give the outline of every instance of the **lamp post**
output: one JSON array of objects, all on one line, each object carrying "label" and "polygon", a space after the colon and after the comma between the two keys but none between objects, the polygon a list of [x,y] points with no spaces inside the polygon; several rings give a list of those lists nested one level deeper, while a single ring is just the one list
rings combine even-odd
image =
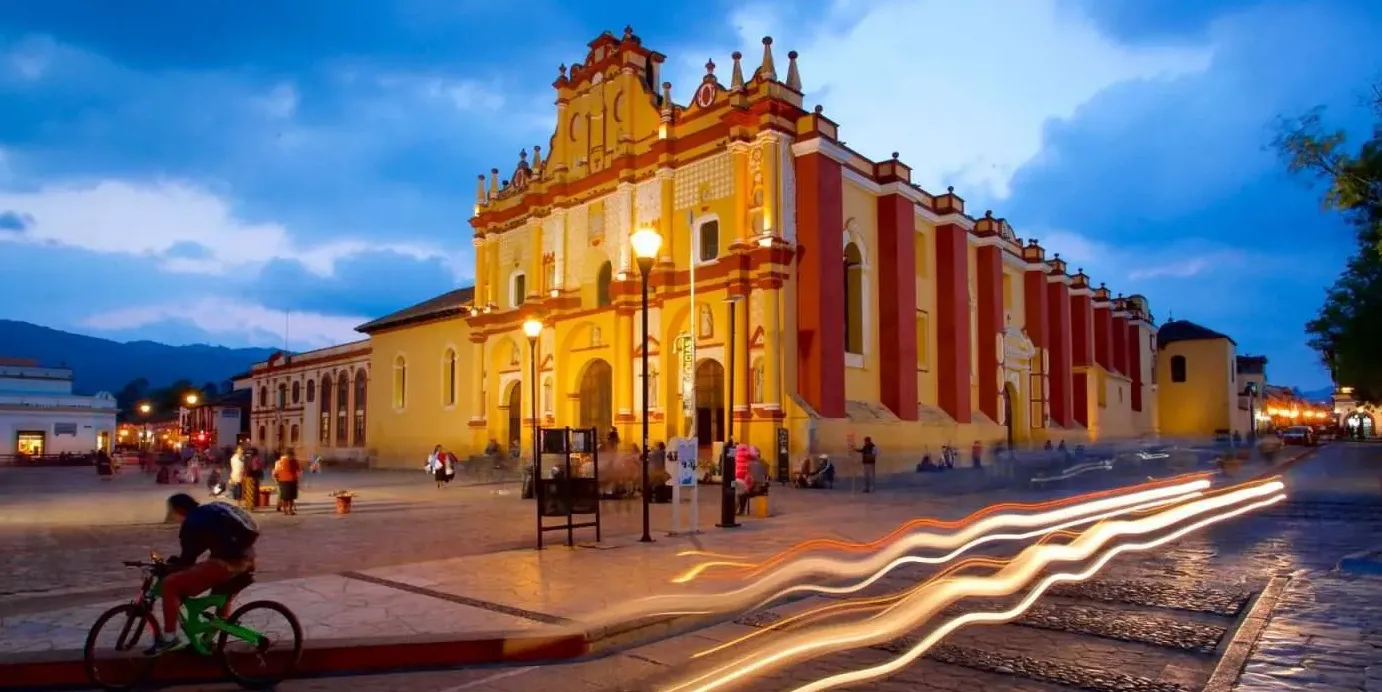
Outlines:
[{"label": "lamp post", "polygon": [[[726,298],[728,314],[728,339],[727,343],[728,377],[726,419],[726,435],[727,443],[734,440],[733,412],[734,408],[734,393],[736,381],[735,367],[736,335],[736,304],[744,299],[742,295],[734,294]],[[741,526],[736,522],[732,459],[727,445],[721,459],[722,484],[721,519],[716,527],[723,528],[732,528]]]},{"label": "lamp post", "polygon": [[1248,382],[1245,389],[1249,399],[1249,422],[1248,441],[1250,449],[1255,448],[1257,426],[1255,401],[1257,394],[1257,382]]},{"label": "lamp post", "polygon": [[534,317],[526,320],[522,325],[522,329],[530,344],[530,407],[532,422],[532,442],[534,483],[536,483],[540,469],[539,431],[537,394],[538,390],[537,379],[537,341],[543,329],[543,323],[538,319]]},{"label": "lamp post", "polygon": [[141,447],[146,450],[152,447],[151,433],[148,421],[148,417],[152,410],[151,404],[144,402],[138,405],[138,409],[141,415],[143,423],[143,428],[140,435]]},{"label": "lamp post", "polygon": [[641,465],[642,531],[641,542],[651,542],[649,513],[650,503],[649,470],[649,365],[648,342],[649,318],[649,277],[663,241],[658,231],[645,226],[633,233],[630,240],[641,275],[642,339],[641,369],[642,375],[642,426]]}]

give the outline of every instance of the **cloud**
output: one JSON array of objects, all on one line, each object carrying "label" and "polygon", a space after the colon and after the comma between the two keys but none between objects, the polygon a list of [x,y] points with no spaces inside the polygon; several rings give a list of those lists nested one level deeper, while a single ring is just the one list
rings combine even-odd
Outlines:
[{"label": "cloud", "polygon": [[12,211],[0,211],[0,232],[9,232],[17,234],[22,233],[34,224],[34,218],[29,214]]},{"label": "cloud", "polygon": [[1066,230],[1053,229],[1031,233],[1047,250],[1049,256],[1057,254],[1069,264],[1072,272],[1083,269],[1095,284],[1104,283],[1115,293],[1146,293],[1165,287],[1165,280],[1180,280],[1206,276],[1213,272],[1223,272],[1252,267],[1263,269],[1280,264],[1272,257],[1221,243],[1202,240],[1186,240],[1175,242],[1112,243],[1093,239],[1079,233]]},{"label": "cloud", "polygon": [[169,323],[192,326],[204,333],[219,338],[243,339],[254,345],[273,346],[288,343],[294,348],[317,348],[361,338],[353,329],[368,318],[331,315],[310,312],[273,310],[259,305],[230,301],[221,297],[205,296],[189,300],[116,309],[91,315],[78,321],[81,326],[100,332],[127,332],[153,326],[165,326]]},{"label": "cloud", "polygon": [[460,271],[460,257],[424,243],[374,242],[358,239],[344,239],[308,245],[298,243],[280,223],[252,222],[237,218],[226,200],[190,184],[171,181],[147,184],[110,180],[84,186],[45,187],[34,192],[0,193],[0,209],[10,209],[30,220],[28,232],[16,239],[22,242],[56,244],[110,254],[160,257],[162,269],[172,272],[214,275],[256,267],[274,259],[292,259],[314,275],[331,276],[338,260],[358,254],[385,251],[419,260],[442,259]]},{"label": "cloud", "polygon": [[3,56],[3,64],[11,76],[23,82],[34,82],[43,79],[48,72],[55,52],[55,43],[46,37],[34,37],[16,45]]},{"label": "cloud", "polygon": [[[746,6],[733,15],[749,73],[759,65],[758,39],[772,27],[778,30],[774,45],[778,72],[785,75],[787,50],[796,49],[808,104],[822,103],[825,115],[841,125],[841,136],[850,147],[877,159],[897,150],[914,170],[913,180],[932,190],[953,184],[969,199],[1007,197],[1013,172],[1040,152],[1045,122],[1068,117],[1098,92],[1121,82],[1198,73],[1207,67],[1213,54],[1209,46],[1127,46],[1106,38],[1081,14],[1067,11],[1059,0],[1012,0],[978,3],[973,2],[885,0],[867,3],[836,1],[821,22],[800,25],[768,3]],[[687,54],[680,83],[689,90],[704,72],[691,69],[691,62],[703,62],[704,49]],[[929,26],[921,39],[915,32]]]},{"label": "cloud", "polygon": [[275,86],[265,95],[257,99],[256,103],[266,116],[276,119],[288,119],[294,116],[298,108],[299,95],[295,87],[289,83],[282,83]]}]

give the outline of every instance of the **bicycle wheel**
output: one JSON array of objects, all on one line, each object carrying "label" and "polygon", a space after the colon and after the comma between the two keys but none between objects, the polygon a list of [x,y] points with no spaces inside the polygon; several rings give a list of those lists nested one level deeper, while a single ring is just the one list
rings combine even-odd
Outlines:
[{"label": "bicycle wheel", "polygon": [[[251,642],[222,631],[216,641],[215,655],[226,675],[241,686],[250,689],[268,688],[289,677],[295,672],[302,652],[303,640],[302,628],[296,616],[286,607],[274,601],[256,601],[241,606],[226,619],[227,623],[259,634],[259,642]],[[269,624],[259,624],[267,618]]]},{"label": "bicycle wheel", "polygon": [[[84,646],[84,664],[88,678],[92,683],[105,690],[131,690],[146,680],[157,659],[143,655],[143,648],[151,645],[160,631],[156,618],[145,608],[129,603],[114,607],[102,614],[89,631]],[[114,633],[114,651],[108,653],[101,647],[101,635]]]}]

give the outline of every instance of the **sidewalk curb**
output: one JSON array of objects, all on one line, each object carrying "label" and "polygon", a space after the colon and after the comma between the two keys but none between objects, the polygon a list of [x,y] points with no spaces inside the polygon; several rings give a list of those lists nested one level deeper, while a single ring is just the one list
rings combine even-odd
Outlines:
[{"label": "sidewalk curb", "polygon": [[[406,637],[366,640],[326,640],[318,643],[306,642],[295,677],[393,672],[397,670],[453,667],[471,665],[524,664],[580,658],[591,649],[586,633],[539,635],[505,635],[480,633],[466,639],[439,637]],[[8,657],[0,663],[0,690],[68,688],[91,687],[80,652],[62,651]],[[185,683],[223,681],[225,676],[213,659],[174,654],[154,667],[150,682],[167,683]]]},{"label": "sidewalk curb", "polygon": [[1274,577],[1256,598],[1223,648],[1219,659],[1209,679],[1203,688],[1204,692],[1229,692],[1237,681],[1255,645],[1260,637],[1291,577],[1282,575]]}]

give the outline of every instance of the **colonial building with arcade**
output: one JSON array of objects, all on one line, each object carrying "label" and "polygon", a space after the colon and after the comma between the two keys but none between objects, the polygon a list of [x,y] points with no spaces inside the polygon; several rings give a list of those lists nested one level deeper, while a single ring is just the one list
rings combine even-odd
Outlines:
[{"label": "colonial building with arcade", "polygon": [[[971,213],[956,190],[930,191],[918,187],[901,155],[874,162],[844,145],[839,124],[804,102],[796,52],[780,57],[767,37],[755,60],[733,53],[726,68],[711,62],[687,104],[677,104],[659,72],[665,59],[628,30],[597,36],[582,61],[560,69],[555,81],[556,125],[550,141],[522,152],[513,168],[478,177],[474,209],[475,287],[366,324],[380,386],[371,388],[370,440],[410,458],[435,442],[476,452],[491,440],[528,447],[534,411],[540,423],[615,429],[626,442],[639,440],[645,375],[653,440],[694,434],[706,445],[732,435],[770,450],[784,427],[794,452],[841,452],[849,440],[871,436],[885,452],[883,461],[910,466],[924,449],[956,444],[1138,437],[1155,430],[1155,330],[1145,298],[1119,295],[989,212]],[[662,241],[650,269],[648,329],[642,332],[641,271],[630,237],[637,230],[656,230]],[[412,430],[418,407],[447,412],[426,417],[430,430]],[[536,318],[543,328],[531,341],[521,326]]]}]

